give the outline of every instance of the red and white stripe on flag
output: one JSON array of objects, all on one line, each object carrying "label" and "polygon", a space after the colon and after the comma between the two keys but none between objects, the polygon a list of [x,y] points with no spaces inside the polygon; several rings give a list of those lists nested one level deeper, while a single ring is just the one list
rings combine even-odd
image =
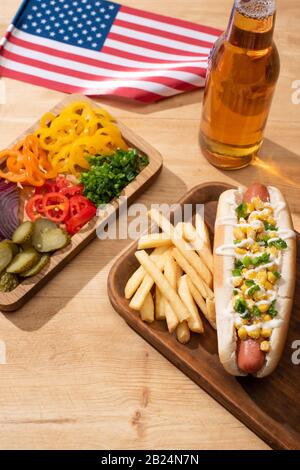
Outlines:
[{"label": "red and white stripe on flag", "polygon": [[13,24],[9,27],[0,49],[0,75],[68,93],[80,93],[88,95],[114,95],[149,103],[203,86],[206,73],[208,54],[221,32],[213,28],[128,7],[121,6],[100,50],[94,50],[31,33]]}]

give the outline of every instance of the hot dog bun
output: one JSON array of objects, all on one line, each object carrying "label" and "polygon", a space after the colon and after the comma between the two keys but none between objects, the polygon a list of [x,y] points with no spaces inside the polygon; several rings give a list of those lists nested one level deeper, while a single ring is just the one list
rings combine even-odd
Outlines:
[{"label": "hot dog bun", "polygon": [[[233,287],[231,282],[235,256],[223,256],[216,253],[217,248],[227,244],[232,244],[234,239],[233,230],[233,224],[229,225],[225,224],[225,220],[237,221],[235,209],[244,200],[245,190],[228,190],[221,194],[219,201],[216,219],[214,249],[214,286],[216,307],[219,357],[224,367],[230,374],[237,376],[247,375],[247,373],[239,368],[237,358],[238,340],[234,314],[232,312],[232,305]],[[264,377],[273,372],[279,362],[285,343],[293,301],[296,275],[296,238],[288,238],[286,241],[288,248],[281,253],[281,277],[277,284],[276,301],[276,308],[278,312],[276,319],[282,320],[280,325],[273,329],[269,339],[270,351],[266,353],[263,365],[254,375],[258,377]],[[276,220],[279,231],[286,230],[293,230],[292,220],[287,204],[283,209],[279,211]],[[287,203],[280,191],[276,188],[269,186],[268,190],[270,203],[275,208]]]},{"label": "hot dog bun", "polygon": [[[272,373],[277,366],[282,355],[286,340],[293,303],[296,275],[296,238],[291,238],[286,241],[289,249],[282,251],[281,278],[278,283],[277,302],[278,318],[283,320],[282,325],[274,330],[270,340],[271,350],[266,356],[266,360],[264,365],[260,371],[255,375],[258,377],[264,377]],[[285,199],[281,192],[276,187],[268,187],[270,198],[270,203],[276,207],[280,203],[286,204],[285,209],[280,211],[277,218],[279,230],[284,229],[294,230],[291,214]]]}]

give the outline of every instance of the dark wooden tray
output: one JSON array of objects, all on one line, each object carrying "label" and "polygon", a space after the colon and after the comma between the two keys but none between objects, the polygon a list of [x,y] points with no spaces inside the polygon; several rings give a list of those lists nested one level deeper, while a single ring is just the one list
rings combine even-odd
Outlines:
[{"label": "dark wooden tray", "polygon": [[[296,339],[300,340],[300,264],[299,256],[300,250],[300,235],[297,234],[298,257],[297,262],[297,281],[294,307],[284,354],[276,371],[269,377],[262,379],[257,379],[250,377],[236,378],[226,373],[219,361],[217,350],[217,340],[216,333],[206,321],[206,333],[202,336],[194,335],[188,345],[180,345],[174,335],[169,334],[163,322],[156,322],[150,325],[142,322],[135,311],[129,309],[129,303],[124,297],[124,287],[130,276],[139,265],[133,253],[137,250],[137,242],[133,243],[119,258],[110,271],[108,282],[108,292],[110,300],[115,310],[124,318],[127,323],[175,365],[225,407],[274,449],[300,449],[300,365],[292,365],[291,355],[295,352],[291,346]],[[212,237],[213,233],[217,202],[219,195],[225,190],[232,187],[221,183],[209,183],[197,186],[191,190],[180,200],[180,204],[205,204],[205,219]]]},{"label": "dark wooden tray", "polygon": [[[16,289],[9,293],[0,293],[0,310],[5,311],[13,311],[19,308],[27,301],[57,273],[93,239],[96,237],[96,227],[99,222],[103,223],[112,215],[111,211],[108,215],[100,220],[96,217],[90,222],[78,233],[72,237],[72,242],[66,249],[58,251],[52,255],[48,267],[36,276],[23,281]],[[129,146],[137,149],[143,154],[149,155],[149,163],[135,179],[125,187],[120,196],[120,198],[116,198],[110,203],[113,208],[113,212],[118,213],[122,200],[121,198],[127,197],[127,202],[129,206],[145,189],[151,185],[162,169],[162,157],[158,151],[122,123],[117,122],[123,137],[127,142]],[[57,114],[66,106],[75,101],[87,101],[94,107],[99,107],[101,105],[84,96],[78,95],[69,95],[49,111]],[[32,133],[39,127],[39,120],[34,125],[13,141],[12,145],[28,134]],[[21,194],[21,207],[24,203],[23,197],[27,198]]]}]

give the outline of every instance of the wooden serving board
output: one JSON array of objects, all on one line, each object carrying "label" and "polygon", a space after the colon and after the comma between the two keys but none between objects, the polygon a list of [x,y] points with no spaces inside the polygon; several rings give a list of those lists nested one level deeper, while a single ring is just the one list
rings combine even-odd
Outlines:
[{"label": "wooden serving board", "polygon": [[[292,347],[294,341],[300,340],[300,235],[297,234],[298,257],[297,262],[297,281],[294,307],[284,354],[276,371],[269,377],[262,379],[256,379],[252,377],[244,377],[236,378],[226,373],[218,358],[216,333],[205,320],[205,332],[202,336],[193,334],[190,342],[186,345],[179,344],[174,335],[169,334],[164,322],[157,321],[149,325],[141,321],[137,312],[129,308],[129,303],[124,297],[124,288],[127,281],[139,265],[134,255],[137,248],[137,242],[133,243],[120,257],[111,269],[108,280],[108,292],[111,303],[115,309],[125,320],[129,325],[176,366],[218,401],[274,449],[300,449],[300,365],[292,365],[291,355],[296,352]],[[224,191],[233,187],[220,183],[210,183],[197,186],[187,193],[178,203],[183,204],[205,204],[205,219],[210,231],[211,239],[213,234],[217,202],[220,194]]]},{"label": "wooden serving board", "polygon": [[[145,189],[151,185],[162,169],[162,157],[159,152],[123,124],[117,121],[118,126],[121,131],[123,137],[130,147],[135,148],[141,153],[149,156],[149,163],[133,181],[124,189],[119,198],[115,198],[110,204],[114,209],[101,219],[96,217],[91,221],[77,234],[72,237],[71,244],[63,250],[59,250],[51,256],[51,260],[47,268],[36,276],[22,282],[16,289],[9,293],[0,293],[0,310],[5,311],[13,311],[19,308],[28,300],[58,272],[94,238],[96,237],[96,229],[99,223],[104,224],[114,213],[118,213],[120,206],[122,202],[121,198],[127,197],[127,204],[132,203]],[[99,104],[84,96],[78,95],[69,95],[57,105],[49,111],[57,114],[66,106],[75,101],[87,101],[94,107],[100,107]],[[39,127],[39,120],[34,125],[27,130],[21,135],[16,138],[12,145],[22,139],[26,135],[34,132]],[[24,197],[21,196],[21,207],[24,207]]]}]

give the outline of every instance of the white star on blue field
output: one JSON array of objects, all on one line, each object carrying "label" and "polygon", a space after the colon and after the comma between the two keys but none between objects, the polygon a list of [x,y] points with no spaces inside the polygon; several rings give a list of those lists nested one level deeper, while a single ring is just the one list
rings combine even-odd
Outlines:
[{"label": "white star on blue field", "polygon": [[98,51],[101,49],[117,14],[120,8],[119,4],[102,0],[82,0],[78,1],[66,0],[31,0],[26,3],[19,16],[15,19],[14,23],[16,27],[24,32],[65,43],[70,45]]}]

